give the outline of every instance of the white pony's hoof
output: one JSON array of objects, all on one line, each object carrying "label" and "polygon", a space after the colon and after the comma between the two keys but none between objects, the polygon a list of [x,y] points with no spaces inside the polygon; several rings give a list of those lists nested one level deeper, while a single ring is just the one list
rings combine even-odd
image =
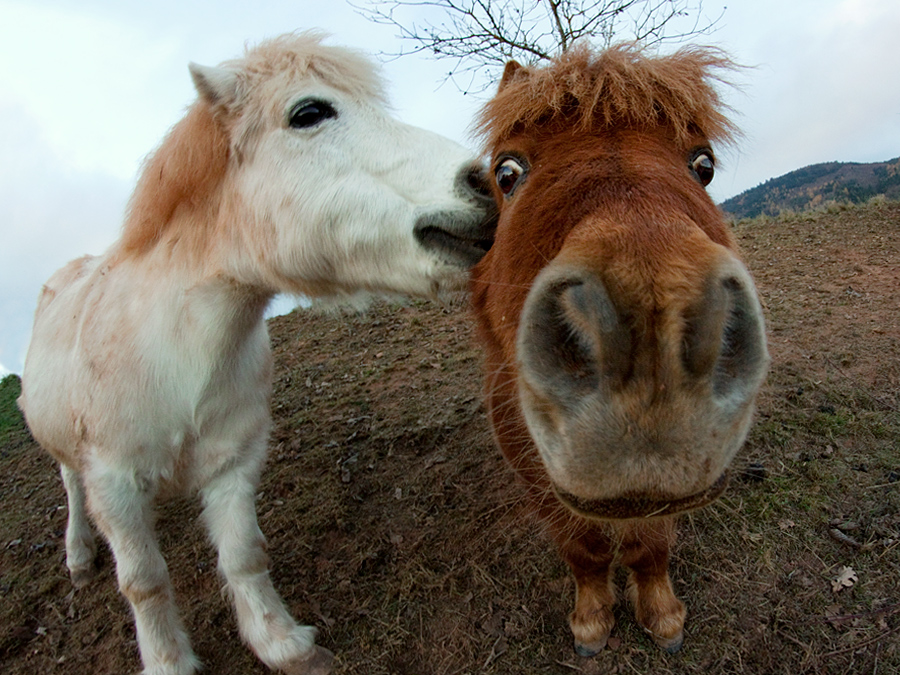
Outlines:
[{"label": "white pony's hoof", "polygon": [[334,658],[334,654],[329,650],[320,646],[315,646],[311,654],[302,660],[292,662],[281,667],[280,670],[287,675],[329,675]]},{"label": "white pony's hoof", "polygon": [[164,665],[159,665],[145,669],[138,675],[196,675],[201,671],[202,667],[196,656],[192,652],[182,659],[179,659],[178,663],[172,663]]},{"label": "white pony's hoof", "polygon": [[71,569],[69,570],[71,582],[74,588],[78,589],[82,588],[91,582],[96,577],[98,570],[92,561],[89,565]]}]

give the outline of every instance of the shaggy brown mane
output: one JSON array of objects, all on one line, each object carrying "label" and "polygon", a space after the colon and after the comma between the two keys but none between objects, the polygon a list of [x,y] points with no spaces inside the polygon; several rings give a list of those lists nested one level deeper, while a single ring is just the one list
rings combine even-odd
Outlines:
[{"label": "shaggy brown mane", "polygon": [[[272,108],[279,111],[285,102],[278,97],[278,86],[285,84],[283,78],[316,78],[329,86],[358,98],[385,102],[381,80],[367,59],[358,52],[340,47],[323,45],[324,34],[316,32],[303,32],[270,39],[247,51],[243,58],[224,62],[220,67],[235,70],[240,80],[239,99],[228,111],[217,110],[202,98],[192,105],[183,119],[174,126],[160,146],[146,161],[131,199],[123,228],[122,247],[127,253],[143,253],[160,241],[172,222],[179,207],[216,206],[210,201],[224,179],[232,154],[241,155],[244,147],[253,140],[261,119]],[[233,118],[240,116],[253,117],[238,124]],[[239,126],[238,138],[230,137]],[[272,81],[275,87],[266,87]]]},{"label": "shaggy brown mane", "polygon": [[712,48],[688,47],[668,56],[648,56],[640,48],[630,45],[620,45],[597,53],[584,44],[574,47],[544,67],[522,67],[500,86],[498,93],[481,111],[476,129],[493,148],[519,133],[528,133],[529,128],[563,117],[575,117],[575,123],[585,130],[625,124],[639,126],[671,125],[680,143],[699,132],[710,139],[728,143],[737,130],[723,113],[725,107],[713,86],[713,81],[726,81],[714,73],[724,70],[733,70],[737,67],[721,52]]}]

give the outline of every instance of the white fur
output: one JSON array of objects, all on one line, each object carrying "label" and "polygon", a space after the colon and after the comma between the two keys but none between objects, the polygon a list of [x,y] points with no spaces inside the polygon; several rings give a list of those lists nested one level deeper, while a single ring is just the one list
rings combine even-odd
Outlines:
[{"label": "white fur", "polygon": [[[274,293],[282,291],[321,295],[365,291],[428,294],[460,276],[457,269],[421,247],[412,234],[417,217],[428,211],[473,212],[474,207],[457,194],[456,176],[473,158],[451,141],[390,119],[376,99],[347,91],[320,75],[277,72],[267,79],[254,79],[233,62],[228,72],[192,67],[200,97],[216,107],[231,136],[231,155],[216,209],[185,199],[171,217],[195,229],[170,227],[151,245],[136,252],[117,242],[105,255],[75,260],[50,278],[41,295],[25,369],[20,403],[35,437],[60,463],[69,501],[67,564],[76,585],[83,584],[92,572],[95,543],[85,515],[89,512],[114,551],[120,588],[132,604],[145,675],[194,674],[199,666],[175,607],[168,572],[154,536],[154,501],[172,492],[199,491],[204,505],[203,518],[235,607],[241,636],[268,667],[298,673],[327,673],[327,651],[314,646],[315,629],[295,624],[270,581],[263,535],[257,524],[254,500],[270,427],[271,355],[263,311]],[[311,97],[331,101],[340,115],[311,129],[289,129],[285,116],[296,101]],[[319,42],[306,36],[307,48],[315,54]],[[197,234],[197,224],[209,225],[206,239]],[[216,222],[203,221],[208,210]]]}]

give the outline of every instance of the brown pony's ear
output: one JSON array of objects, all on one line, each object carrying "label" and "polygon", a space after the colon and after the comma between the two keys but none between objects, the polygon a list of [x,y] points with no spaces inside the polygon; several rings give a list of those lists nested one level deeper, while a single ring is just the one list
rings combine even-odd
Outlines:
[{"label": "brown pony's ear", "polygon": [[502,77],[498,87],[498,92],[503,90],[507,86],[518,76],[524,75],[527,71],[516,60],[511,60],[506,63]]}]

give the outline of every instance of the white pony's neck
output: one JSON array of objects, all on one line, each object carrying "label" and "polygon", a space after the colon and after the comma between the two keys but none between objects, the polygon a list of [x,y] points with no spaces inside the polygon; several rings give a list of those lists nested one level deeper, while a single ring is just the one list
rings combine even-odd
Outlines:
[{"label": "white pony's neck", "polygon": [[228,256],[235,246],[227,241],[236,229],[228,227],[227,217],[218,204],[208,202],[219,197],[217,192],[196,203],[186,202],[178,208],[159,239],[142,251],[127,250],[121,242],[108,253],[107,259],[112,271],[128,279],[120,288],[127,288],[132,303],[140,297],[142,333],[143,352],[153,363],[190,371],[199,388],[203,381],[212,382],[216,371],[235,374],[236,364],[261,368],[257,356],[246,356],[268,350],[263,314],[275,292],[246,279],[236,279],[235,270],[239,268]]},{"label": "white pony's neck", "polygon": [[230,357],[251,334],[258,333],[266,306],[276,291],[262,286],[259,279],[239,278],[244,247],[239,239],[236,219],[241,217],[240,202],[229,167],[233,162],[228,134],[205,102],[198,100],[147,162],[132,199],[121,238],[108,255],[107,262],[129,280],[124,284],[146,303],[148,328],[173,341],[173,349],[199,350],[191,357],[202,362],[207,360],[200,352],[205,344],[211,359]]}]

